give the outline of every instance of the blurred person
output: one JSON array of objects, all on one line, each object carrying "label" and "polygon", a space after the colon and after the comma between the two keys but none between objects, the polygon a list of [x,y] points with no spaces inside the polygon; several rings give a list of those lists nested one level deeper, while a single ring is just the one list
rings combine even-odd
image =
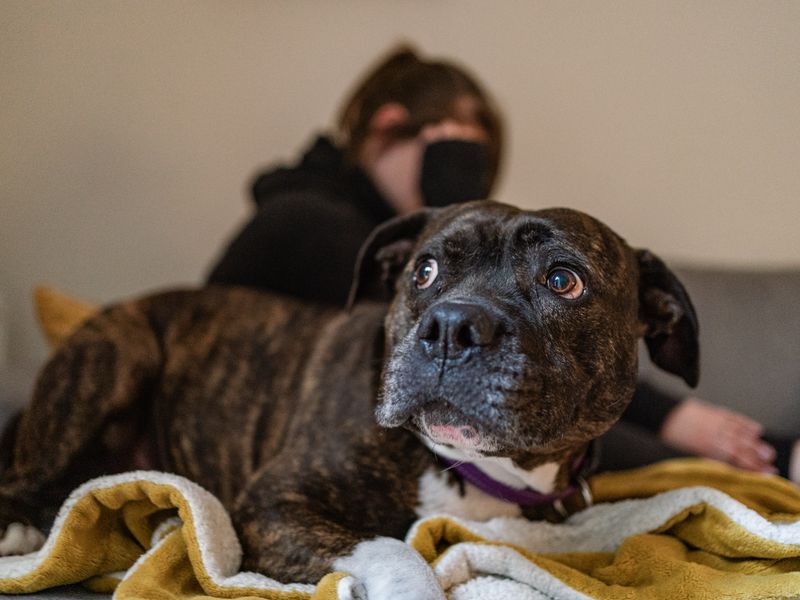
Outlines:
[{"label": "blurred person", "polygon": [[374,227],[393,216],[408,214],[426,206],[439,206],[487,197],[497,177],[503,139],[501,115],[477,81],[459,67],[449,62],[421,60],[413,50],[404,46],[391,53],[358,84],[340,111],[336,135],[318,137],[296,166],[273,169],[258,176],[251,188],[257,211],[230,244],[209,275],[209,282],[252,286],[337,305],[345,303],[358,250]]},{"label": "blurred person", "polygon": [[[392,51],[358,82],[340,110],[335,134],[318,136],[296,166],[274,168],[258,175],[251,188],[257,211],[231,241],[209,274],[208,283],[249,286],[340,306],[346,302],[358,250],[374,227],[393,216],[409,214],[422,208],[489,197],[502,163],[504,134],[502,114],[478,80],[453,62],[421,58],[413,48],[404,45]],[[629,468],[680,455],[693,454],[727,462],[740,468],[782,475],[800,483],[800,452],[793,440],[763,439],[763,426],[746,416],[692,397],[676,398],[642,382],[622,420],[643,429],[632,435],[612,431],[603,438],[600,469]]]}]

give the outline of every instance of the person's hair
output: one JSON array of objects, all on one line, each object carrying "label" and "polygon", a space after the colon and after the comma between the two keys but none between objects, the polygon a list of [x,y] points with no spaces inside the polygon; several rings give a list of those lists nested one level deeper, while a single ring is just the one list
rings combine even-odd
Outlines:
[{"label": "person's hair", "polygon": [[466,97],[474,99],[476,106],[475,120],[486,131],[490,168],[490,184],[494,185],[499,170],[503,148],[503,126],[500,114],[493,101],[477,81],[461,67],[449,62],[426,60],[421,59],[413,48],[404,44],[394,49],[356,85],[341,109],[338,120],[339,133],[343,137],[350,159],[355,161],[369,132],[370,120],[379,108],[388,103],[398,103],[408,110],[410,121],[390,133],[393,137],[401,138],[414,136],[426,125],[454,116],[457,100]]}]

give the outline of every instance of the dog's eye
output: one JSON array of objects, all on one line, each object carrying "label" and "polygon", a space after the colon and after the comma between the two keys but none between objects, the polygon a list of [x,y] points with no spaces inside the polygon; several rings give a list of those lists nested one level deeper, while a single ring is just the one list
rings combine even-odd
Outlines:
[{"label": "dog's eye", "polygon": [[550,290],[559,295],[569,299],[575,299],[581,296],[584,290],[584,285],[581,279],[572,271],[564,268],[557,268],[550,271],[547,277],[546,284]]},{"label": "dog's eye", "polygon": [[438,274],[438,265],[435,259],[430,258],[420,263],[417,267],[414,274],[414,279],[417,289],[427,289],[434,281]]}]

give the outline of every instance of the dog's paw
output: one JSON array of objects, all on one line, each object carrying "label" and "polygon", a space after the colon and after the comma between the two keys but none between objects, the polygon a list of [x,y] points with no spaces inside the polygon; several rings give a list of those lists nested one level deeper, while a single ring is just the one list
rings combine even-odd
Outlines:
[{"label": "dog's paw", "polygon": [[26,525],[15,521],[7,526],[0,540],[0,556],[17,555],[26,554],[39,549],[43,544],[45,540],[45,536],[37,529],[30,525]]},{"label": "dog's paw", "polygon": [[339,580],[337,587],[337,600],[367,600],[367,594],[364,585],[353,576],[346,576]]},{"label": "dog's paw", "polygon": [[334,569],[351,573],[353,577],[348,577],[341,580],[338,589],[340,599],[345,600],[444,600],[445,596],[431,568],[419,554],[411,547],[399,540],[383,537],[359,543],[350,555],[337,559],[334,563]]}]

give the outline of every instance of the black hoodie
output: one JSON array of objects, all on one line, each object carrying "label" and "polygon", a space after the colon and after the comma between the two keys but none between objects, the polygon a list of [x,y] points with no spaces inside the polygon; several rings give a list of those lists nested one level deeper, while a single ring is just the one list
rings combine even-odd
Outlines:
[{"label": "black hoodie", "polygon": [[257,206],[257,212],[231,242],[209,276],[209,283],[244,285],[292,295],[299,298],[344,306],[350,285],[358,250],[373,228],[394,215],[394,211],[379,193],[363,171],[346,163],[343,152],[326,137],[318,137],[297,166],[276,168],[257,177],[252,187],[253,198]]}]

